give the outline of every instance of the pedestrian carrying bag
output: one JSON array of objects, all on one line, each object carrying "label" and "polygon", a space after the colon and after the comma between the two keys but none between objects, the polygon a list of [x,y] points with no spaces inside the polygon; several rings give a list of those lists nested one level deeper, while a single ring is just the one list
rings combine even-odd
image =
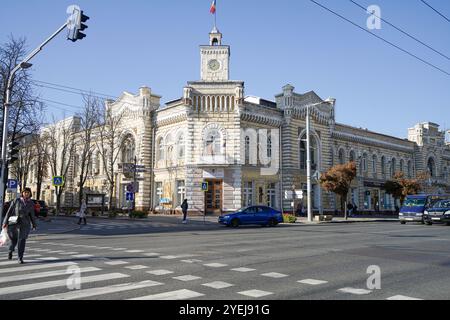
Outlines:
[{"label": "pedestrian carrying bag", "polygon": [[17,201],[15,204],[15,216],[10,216],[8,219],[8,225],[16,225],[20,223],[19,211],[19,207]]},{"label": "pedestrian carrying bag", "polygon": [[8,236],[7,228],[3,228],[1,233],[0,236],[0,247],[4,247],[9,245],[10,241],[9,234]]}]

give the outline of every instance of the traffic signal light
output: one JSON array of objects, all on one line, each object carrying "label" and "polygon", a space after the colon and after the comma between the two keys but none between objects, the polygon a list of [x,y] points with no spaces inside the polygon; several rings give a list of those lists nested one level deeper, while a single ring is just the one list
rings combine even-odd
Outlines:
[{"label": "traffic signal light", "polygon": [[68,35],[68,39],[75,43],[77,40],[81,40],[87,36],[81,32],[89,27],[84,23],[91,18],[87,17],[83,12],[78,6],[74,5],[69,7],[67,12],[71,15],[68,20],[68,27],[69,31]]},{"label": "traffic signal light", "polygon": [[20,143],[18,142],[13,141],[8,144],[8,157],[7,155],[8,164],[11,164],[17,161],[19,157],[18,156]]}]

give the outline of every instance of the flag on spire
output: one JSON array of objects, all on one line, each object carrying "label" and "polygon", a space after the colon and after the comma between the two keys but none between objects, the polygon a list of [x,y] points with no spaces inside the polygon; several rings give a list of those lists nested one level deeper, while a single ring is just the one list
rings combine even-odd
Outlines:
[{"label": "flag on spire", "polygon": [[213,0],[210,10],[211,15],[212,14],[215,14],[216,12],[216,0]]}]

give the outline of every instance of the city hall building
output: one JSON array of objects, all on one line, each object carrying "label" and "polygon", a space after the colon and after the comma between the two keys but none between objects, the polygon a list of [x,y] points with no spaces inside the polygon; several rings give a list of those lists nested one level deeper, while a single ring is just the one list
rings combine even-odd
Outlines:
[{"label": "city hall building", "polygon": [[[294,189],[306,189],[306,116],[308,107],[311,121],[311,150],[313,178],[313,207],[316,212],[334,212],[340,208],[340,199],[335,195],[322,190],[317,180],[320,174],[335,165],[353,161],[357,163],[357,177],[353,183],[349,198],[361,211],[393,211],[396,204],[383,188],[385,182],[393,177],[395,172],[402,171],[409,177],[415,177],[418,172],[427,171],[431,174],[430,184],[443,193],[449,191],[450,147],[445,138],[445,132],[439,130],[439,124],[419,123],[408,131],[408,139],[402,139],[335,122],[336,100],[331,98],[324,100],[314,92],[298,93],[292,85],[282,87],[272,101],[246,95],[244,82],[230,80],[230,46],[223,44],[221,33],[215,27],[209,35],[209,44],[200,46],[201,80],[186,83],[180,99],[162,104],[161,97],[147,87],[141,87],[138,94],[125,93],[115,101],[107,101],[106,106],[115,116],[124,115],[120,139],[122,150],[117,166],[115,193],[117,208],[128,208],[127,187],[135,178],[125,169],[136,157],[141,169],[138,175],[139,192],[135,195],[137,209],[169,212],[178,208],[185,198],[192,213],[220,214],[251,205],[265,205],[292,212],[292,200],[285,197],[285,192]],[[85,186],[90,194],[108,194],[107,182],[100,156],[94,151],[90,175]],[[66,178],[64,207],[77,207],[77,165],[75,160]],[[49,176],[42,198],[52,205],[56,200]],[[77,131],[77,120],[73,118],[73,131]],[[306,208],[306,199],[295,201],[295,207],[301,200]]]}]

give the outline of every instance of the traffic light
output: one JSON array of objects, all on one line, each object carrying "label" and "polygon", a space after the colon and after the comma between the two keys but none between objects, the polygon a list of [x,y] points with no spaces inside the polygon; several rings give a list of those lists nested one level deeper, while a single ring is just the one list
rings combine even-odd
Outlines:
[{"label": "traffic light", "polygon": [[8,144],[8,157],[7,155],[8,164],[11,164],[17,161],[19,157],[18,156],[20,143],[15,141],[13,141]]},{"label": "traffic light", "polygon": [[74,5],[69,7],[67,12],[70,14],[67,24],[69,31],[68,35],[68,39],[75,43],[77,40],[81,40],[87,36],[81,32],[89,27],[84,23],[90,18],[88,16],[84,15],[83,11],[78,6]]}]

